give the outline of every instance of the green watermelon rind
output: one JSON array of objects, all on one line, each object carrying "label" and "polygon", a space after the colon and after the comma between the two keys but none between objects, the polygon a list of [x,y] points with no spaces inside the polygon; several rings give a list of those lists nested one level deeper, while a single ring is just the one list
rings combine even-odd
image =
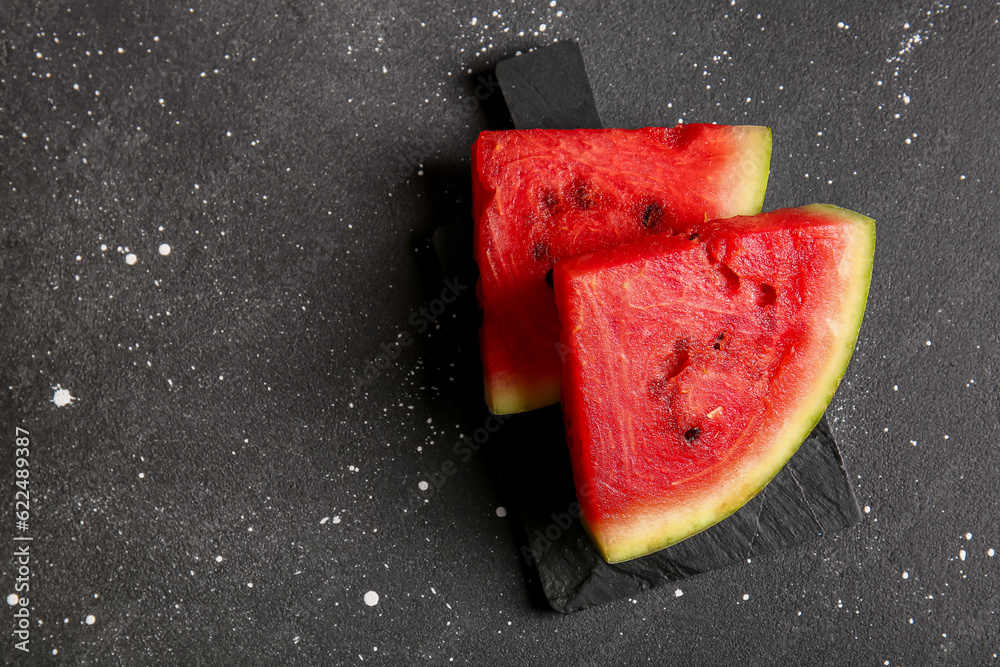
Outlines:
[{"label": "green watermelon rind", "polygon": [[749,472],[732,476],[731,485],[717,484],[721,491],[695,513],[687,512],[683,519],[662,514],[654,508],[645,517],[637,513],[616,517],[621,522],[637,526],[627,538],[616,538],[613,544],[606,539],[600,526],[589,522],[586,516],[581,517],[584,527],[601,556],[608,562],[614,564],[634,559],[673,545],[706,529],[727,518],[760,493],[795,453],[822,417],[846,372],[856,344],[867,303],[873,266],[875,239],[875,221],[869,217],[835,206],[824,204],[815,204],[799,208],[826,218],[834,217],[852,225],[859,233],[852,246],[856,259],[851,263],[854,289],[848,290],[851,297],[840,310],[839,324],[842,331],[842,344],[833,350],[809,393],[810,400],[793,413],[787,416],[776,440],[754,464]]},{"label": "green watermelon rind", "polygon": [[730,206],[731,210],[741,211],[746,210],[750,213],[734,213],[734,215],[754,215],[762,211],[769,175],[770,162],[773,146],[771,128],[762,126],[735,126],[744,133],[748,144],[747,159],[740,163],[740,168],[749,176],[740,180],[741,186],[734,188],[734,201]]}]

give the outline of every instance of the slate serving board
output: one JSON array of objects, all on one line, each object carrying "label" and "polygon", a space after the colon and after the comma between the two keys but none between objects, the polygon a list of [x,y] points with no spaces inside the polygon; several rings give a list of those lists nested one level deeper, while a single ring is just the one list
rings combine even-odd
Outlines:
[{"label": "slate serving board", "polygon": [[[576,515],[576,497],[559,405],[508,417],[483,455],[513,519],[512,526],[523,559],[529,584],[539,583],[546,602],[556,612],[569,613],[636,594],[640,591],[767,553],[858,523],[862,515],[839,450],[825,416],[789,463],[758,496],[725,521],[668,549],[618,565],[608,565],[592,547]],[[510,116],[518,128],[572,129],[602,127],[578,43],[560,42],[498,63],[494,71]],[[466,219],[437,229],[431,239],[443,272],[473,283],[478,278],[472,256],[472,230]],[[470,330],[476,327],[474,297],[467,294],[465,306],[459,308]]]}]

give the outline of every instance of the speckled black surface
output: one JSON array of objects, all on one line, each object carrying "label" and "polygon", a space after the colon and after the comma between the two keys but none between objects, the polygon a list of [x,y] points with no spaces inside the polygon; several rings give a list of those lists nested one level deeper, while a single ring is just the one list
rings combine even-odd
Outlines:
[{"label": "speckled black surface", "polygon": [[[997,5],[844,3],[667,5],[481,4],[455,11],[445,3],[244,3],[54,2],[0,6],[1,412],[8,445],[0,449],[0,538],[13,553],[14,428],[31,433],[31,654],[14,654],[12,636],[0,654],[10,662],[86,664],[361,664],[671,663],[981,664],[995,661],[1000,577],[997,476],[998,242],[997,219]],[[476,76],[501,58],[557,38],[580,40],[602,120],[609,126],[702,121],[765,124],[775,131],[767,208],[824,201],[864,212],[880,222],[871,297],[854,360],[828,414],[866,513],[858,527],[686,581],[680,598],[669,587],[565,617],[535,607],[520,564],[510,518],[500,518],[489,443],[466,461],[453,444],[484,425],[473,386],[479,371],[440,297],[445,285],[422,268],[423,236],[468,206],[468,148],[490,115],[489,99],[476,98]],[[13,556],[0,561],[5,590],[13,590]],[[63,408],[51,402],[57,385],[77,399]],[[441,486],[417,486],[452,465]]]}]

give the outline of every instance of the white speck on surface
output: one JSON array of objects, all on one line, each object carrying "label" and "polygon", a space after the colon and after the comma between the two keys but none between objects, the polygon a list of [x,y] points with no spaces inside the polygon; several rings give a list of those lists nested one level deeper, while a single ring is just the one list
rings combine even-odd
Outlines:
[{"label": "white speck on surface", "polygon": [[870,505],[869,507],[867,504],[864,508],[864,510],[865,514],[869,514],[871,511]]},{"label": "white speck on surface", "polygon": [[987,553],[988,557],[994,557],[995,553],[995,549],[991,548],[987,550]]},{"label": "white speck on surface", "polygon": [[905,572],[902,572],[902,579],[906,580],[907,579],[909,578],[909,574],[907,571],[903,571]]},{"label": "white speck on surface", "polygon": [[539,32],[545,32],[547,28],[547,26],[545,23],[541,23],[539,26]]},{"label": "white speck on surface", "polygon": [[505,507],[501,506],[500,506],[496,508],[496,515],[499,517],[504,517],[507,515],[507,511]]},{"label": "white speck on surface", "polygon": [[216,562],[220,563],[223,562],[223,558],[221,555],[217,555],[215,558]]},{"label": "white speck on surface", "polygon": [[745,601],[749,599],[749,595],[748,593],[744,593],[742,597],[743,600]]},{"label": "white speck on surface", "polygon": [[418,484],[418,488],[423,491],[424,491],[428,490],[429,486],[429,484],[425,481],[421,480]]},{"label": "white speck on surface", "polygon": [[965,550],[964,549],[959,551],[959,556],[960,560],[965,561],[967,556],[967,554]]},{"label": "white speck on surface", "polygon": [[325,517],[320,520],[320,525],[325,525],[330,519],[330,517]]},{"label": "white speck on surface", "polygon": [[160,255],[165,256],[169,255],[171,251],[171,247],[168,243],[163,243],[158,246],[158,251]]},{"label": "white speck on surface", "polygon": [[379,596],[377,592],[373,591],[369,591],[364,594],[364,601],[367,606],[374,606],[378,604],[379,600]]},{"label": "white speck on surface", "polygon": [[248,582],[247,585],[248,588],[253,588],[253,584],[252,582]]},{"label": "white speck on surface", "polygon": [[125,258],[125,262],[129,265],[133,265],[137,263],[138,257],[133,253],[128,253]]},{"label": "white speck on surface", "polygon": [[925,346],[932,346],[932,341],[928,340],[925,342]]},{"label": "white speck on surface", "polygon": [[901,96],[901,100],[903,101],[904,105],[908,105],[910,102],[910,98],[908,94],[904,93]]},{"label": "white speck on surface", "polygon": [[335,524],[339,524],[341,521],[341,517],[339,516],[334,516],[332,519],[332,523]]},{"label": "white speck on surface", "polygon": [[145,473],[143,472],[138,473],[138,479],[144,479],[145,477]]},{"label": "white speck on surface", "polygon": [[972,539],[973,535],[971,532],[967,532],[965,535],[965,539],[968,541]]},{"label": "white speck on surface", "polygon": [[683,590],[679,588],[677,589],[676,589],[674,594],[676,598],[677,597],[680,597],[684,595]]},{"label": "white speck on surface", "polygon": [[96,618],[95,616],[91,614],[92,615],[87,615],[85,619],[85,623],[88,625],[94,625],[96,622]]},{"label": "white speck on surface", "polygon": [[70,390],[64,389],[59,385],[57,385],[53,387],[54,393],[51,402],[55,404],[58,407],[64,407],[69,405],[78,398],[72,396]]},{"label": "white speck on surface", "polygon": [[17,605],[20,599],[16,593],[12,593],[7,596],[6,600],[8,605],[12,606]]}]

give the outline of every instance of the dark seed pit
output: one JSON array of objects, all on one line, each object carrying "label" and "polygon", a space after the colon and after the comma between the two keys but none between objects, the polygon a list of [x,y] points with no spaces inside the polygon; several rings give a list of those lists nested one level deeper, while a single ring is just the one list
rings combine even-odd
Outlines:
[{"label": "dark seed pit", "polygon": [[699,438],[701,432],[698,427],[692,427],[685,432],[684,435],[685,440],[690,443]]},{"label": "dark seed pit", "polygon": [[645,228],[653,228],[663,219],[663,210],[657,203],[651,203],[646,206],[644,211],[642,223]]},{"label": "dark seed pit", "polygon": [[772,306],[776,304],[777,298],[776,290],[773,286],[766,284],[761,284],[760,287],[761,293],[758,299],[758,305],[762,307]]}]

